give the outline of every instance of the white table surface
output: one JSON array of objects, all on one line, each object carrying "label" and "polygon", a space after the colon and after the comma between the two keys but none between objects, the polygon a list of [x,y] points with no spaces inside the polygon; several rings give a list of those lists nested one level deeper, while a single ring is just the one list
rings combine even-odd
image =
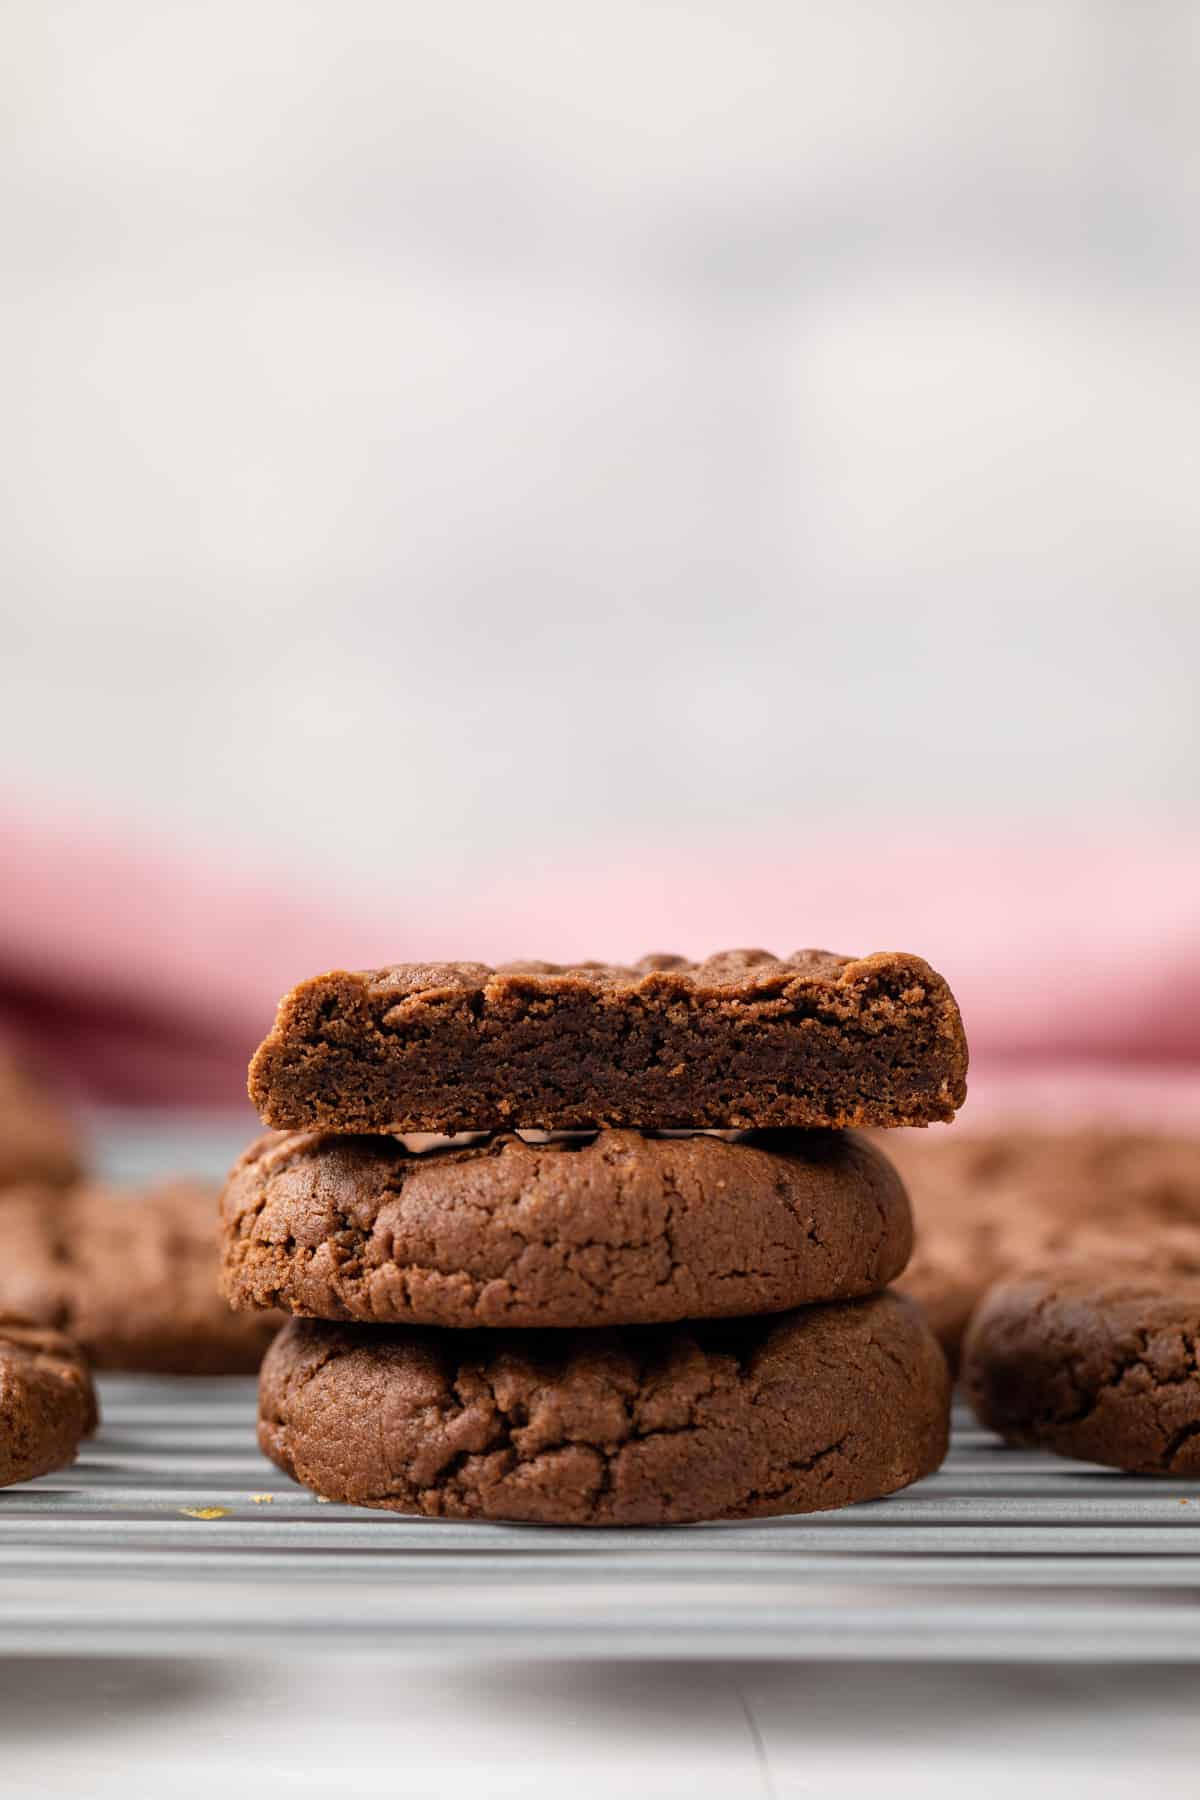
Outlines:
[{"label": "white table surface", "polygon": [[646,1665],[443,1662],[422,1669],[392,1657],[341,1659],[309,1655],[288,1660],[15,1660],[0,1664],[1,1791],[6,1794],[202,1800],[243,1794],[440,1797],[634,1796],[637,1800],[876,1795],[902,1800],[955,1795],[1105,1800],[1141,1793],[1163,1800],[1196,1800],[1200,1762],[1198,1676],[1189,1669],[830,1667],[770,1664]]}]

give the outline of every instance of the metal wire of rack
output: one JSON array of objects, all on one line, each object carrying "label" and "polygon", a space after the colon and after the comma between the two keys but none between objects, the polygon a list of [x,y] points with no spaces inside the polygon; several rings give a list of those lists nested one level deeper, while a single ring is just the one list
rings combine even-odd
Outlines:
[{"label": "metal wire of rack", "polygon": [[103,1429],[72,1470],[0,1493],[0,1652],[118,1654],[378,1649],[539,1656],[843,1659],[1200,1661],[1200,1483],[1126,1476],[1000,1447],[960,1413],[950,1456],[939,1475],[894,1498],[824,1515],[670,1529],[599,1531],[411,1520],[321,1502],[280,1475],[256,1450],[253,1382],[111,1377],[102,1382]]}]

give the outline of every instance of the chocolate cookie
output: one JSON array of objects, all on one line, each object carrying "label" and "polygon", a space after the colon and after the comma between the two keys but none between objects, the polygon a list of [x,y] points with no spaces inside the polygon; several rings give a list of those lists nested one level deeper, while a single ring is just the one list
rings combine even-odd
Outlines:
[{"label": "chocolate cookie", "polygon": [[77,1136],[65,1113],[31,1071],[7,1045],[0,1042],[0,1188],[29,1179],[55,1185],[69,1183],[80,1173],[80,1156]]},{"label": "chocolate cookie", "polygon": [[1152,1240],[1185,1255],[1192,1244],[1200,1255],[1200,1138],[1090,1129],[1051,1133],[1017,1129],[998,1133],[889,1133],[884,1150],[905,1180],[913,1207],[916,1235],[913,1257],[897,1285],[921,1304],[952,1361],[956,1361],[971,1312],[991,1283],[1030,1261],[1060,1251],[1107,1253]]},{"label": "chocolate cookie", "polygon": [[291,1321],[266,1355],[260,1380],[260,1445],[281,1468],[325,1497],[407,1514],[580,1525],[645,1525],[823,1510],[890,1493],[937,1469],[947,1447],[949,1383],[943,1356],[916,1308],[889,1294],[755,1320],[580,1333],[472,1333]]},{"label": "chocolate cookie", "polygon": [[774,1133],[733,1143],[708,1135],[663,1139],[616,1131],[531,1144],[509,1133],[470,1146],[413,1153],[396,1137],[298,1133],[267,1136],[244,1153],[223,1196],[224,1291],[235,1307],[274,1307],[317,1318],[450,1326],[583,1327],[757,1314],[878,1291],[902,1268],[912,1243],[909,1209],[901,1182],[884,1158],[854,1133]]},{"label": "chocolate cookie", "polygon": [[78,1347],[60,1332],[31,1325],[27,1320],[0,1315],[0,1487],[29,1480],[69,1465],[75,1459],[80,1441],[95,1429],[99,1415],[90,1374]]},{"label": "chocolate cookie", "polygon": [[857,959],[808,950],[783,961],[764,951],[731,951],[696,964],[674,956],[650,956],[634,967],[524,963],[491,968],[478,964],[402,965],[359,973],[336,971],[304,982],[282,1000],[274,1027],[251,1063],[249,1093],[266,1123],[280,1128],[319,1126],[341,1131],[447,1131],[485,1128],[894,1126],[950,1119],[965,1097],[967,1050],[958,1008],[944,980],[916,956],[888,952]]},{"label": "chocolate cookie", "polygon": [[138,1195],[88,1185],[57,1194],[35,1187],[14,1188],[0,1195],[0,1308],[70,1332],[96,1367],[187,1374],[254,1372],[273,1332],[270,1318],[233,1314],[219,1293],[214,1191],[205,1186],[181,1182]]},{"label": "chocolate cookie", "polygon": [[1010,1441],[1130,1471],[1200,1476],[1200,1257],[1185,1267],[1168,1267],[1156,1255],[1100,1258],[1061,1257],[1015,1274],[991,1288],[975,1314],[963,1349],[963,1385],[980,1422]]}]

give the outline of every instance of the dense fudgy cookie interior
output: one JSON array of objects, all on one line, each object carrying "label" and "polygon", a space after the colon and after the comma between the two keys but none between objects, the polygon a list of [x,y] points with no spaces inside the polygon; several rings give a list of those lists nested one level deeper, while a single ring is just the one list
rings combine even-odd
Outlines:
[{"label": "dense fudgy cookie interior", "polygon": [[404,965],[357,973],[336,971],[302,983],[282,1000],[274,1027],[251,1063],[249,1091],[265,1122],[278,1127],[321,1126],[340,1131],[400,1131],[527,1127],[830,1127],[914,1124],[950,1119],[965,1096],[967,1050],[958,1009],[945,980],[918,957],[892,952],[855,959],[809,950],[782,960],[764,951],[734,951],[697,963],[659,955],[630,968],[596,964]]}]

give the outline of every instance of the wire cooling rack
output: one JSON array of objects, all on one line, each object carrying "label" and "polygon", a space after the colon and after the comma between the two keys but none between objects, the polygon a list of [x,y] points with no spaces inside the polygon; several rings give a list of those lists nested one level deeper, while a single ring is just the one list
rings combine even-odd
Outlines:
[{"label": "wire cooling rack", "polygon": [[1142,1479],[1001,1448],[961,1415],[943,1472],[902,1495],[830,1514],[737,1525],[610,1531],[416,1521],[321,1502],[283,1477],[256,1450],[253,1382],[114,1377],[101,1382],[103,1427],[72,1470],[0,1492],[0,1652],[98,1654],[380,1649],[528,1656],[1200,1661],[1200,1482]]}]

